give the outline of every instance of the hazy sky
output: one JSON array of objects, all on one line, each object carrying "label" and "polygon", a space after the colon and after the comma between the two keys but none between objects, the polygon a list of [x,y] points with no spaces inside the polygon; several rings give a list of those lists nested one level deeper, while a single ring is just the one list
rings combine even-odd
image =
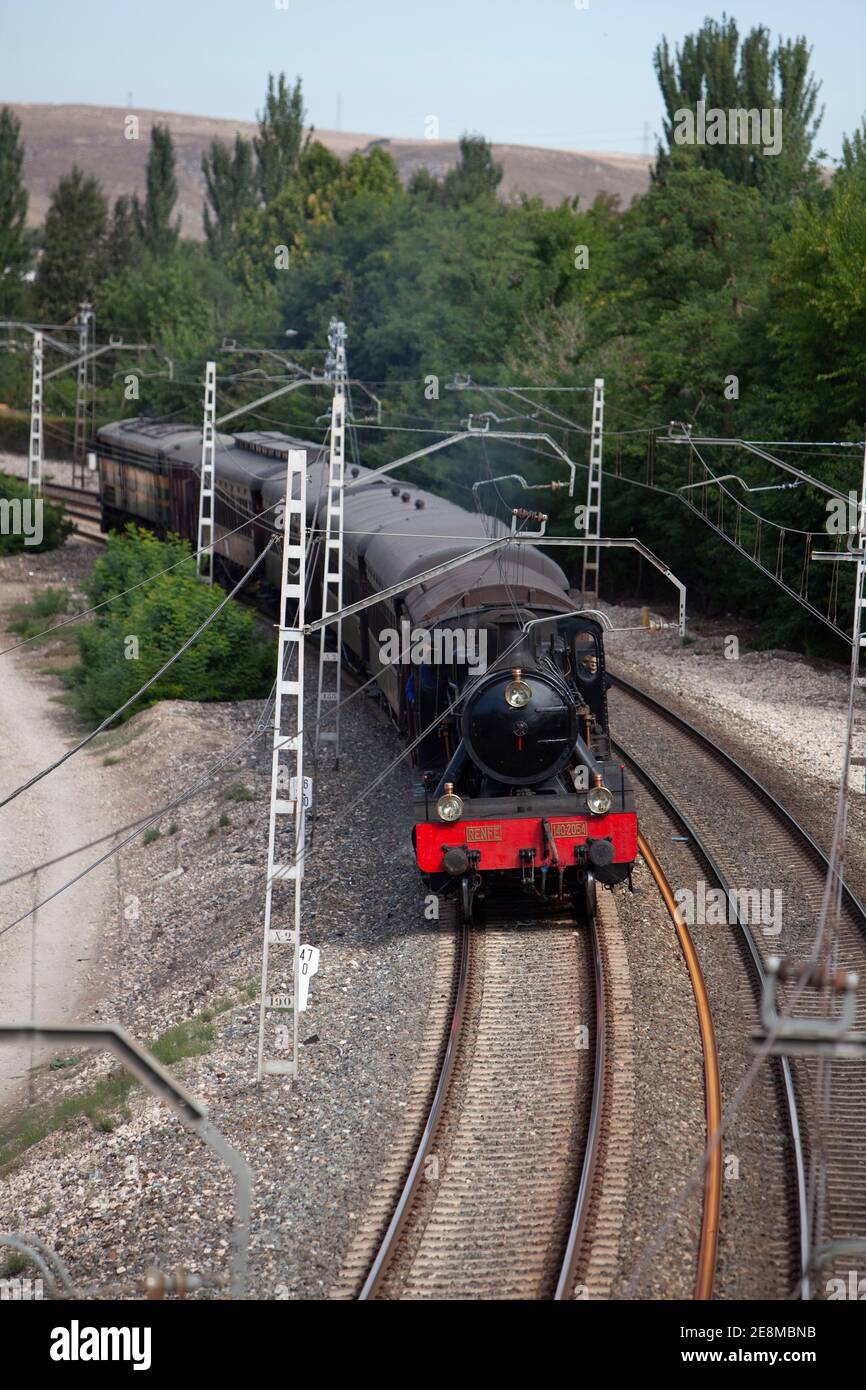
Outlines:
[{"label": "hazy sky", "polygon": [[[269,69],[302,76],[310,119],[321,128],[343,130],[422,138],[427,116],[437,116],[442,139],[477,130],[496,141],[639,153],[660,126],[660,101],[651,62],[653,47],[663,33],[673,42],[698,27],[708,13],[720,19],[723,7],[708,0],[587,0],[519,0],[0,0],[0,101],[87,103],[143,107],[254,120]],[[758,22],[787,37],[804,33],[813,47],[813,66],[826,110],[818,141],[835,158],[843,135],[858,125],[866,108],[866,0],[726,0],[742,32]]]}]

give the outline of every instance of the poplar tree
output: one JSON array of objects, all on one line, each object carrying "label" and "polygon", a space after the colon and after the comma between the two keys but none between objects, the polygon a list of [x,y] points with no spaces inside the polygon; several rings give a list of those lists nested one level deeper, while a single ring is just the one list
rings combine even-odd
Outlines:
[{"label": "poplar tree", "polygon": [[157,124],[152,127],[146,177],[146,196],[143,206],[137,196],[133,198],[133,211],[138,236],[145,248],[157,257],[168,255],[174,248],[178,240],[181,218],[172,224],[172,214],[177,197],[176,162],[173,142],[169,127]]},{"label": "poplar tree", "polygon": [[312,128],[305,134],[306,114],[303,103],[301,80],[297,79],[293,87],[287,85],[285,75],[281,73],[275,85],[273,74],[269,74],[264,110],[259,116],[259,135],[253,139],[258,162],[258,179],[261,196],[267,206],[297,174],[301,157],[307,152],[312,134]]},{"label": "poplar tree", "polygon": [[[811,51],[805,39],[781,40],[771,49],[769,29],[759,25],[741,41],[736,20],[723,16],[721,23],[707,18],[699,32],[687,35],[672,57],[666,37],[654,50],[654,65],[665,108],[664,143],[659,145],[655,177],[663,178],[673,163],[691,161],[720,172],[733,181],[762,189],[772,196],[784,198],[802,184],[823,110],[816,112],[820,86],[809,74]],[[678,111],[696,112],[698,101],[704,101],[706,110],[781,111],[781,152],[765,155],[763,144],[733,143],[729,127],[725,143],[679,145],[674,138]]]},{"label": "poplar tree", "polygon": [[223,141],[214,140],[202,158],[202,171],[205,179],[207,204],[203,212],[204,227],[209,247],[214,254],[222,255],[232,248],[235,242],[239,218],[244,211],[255,207],[257,199],[256,171],[253,145],[237,134],[233,150]]},{"label": "poplar tree", "polygon": [[107,258],[108,270],[112,273],[127,268],[133,259],[138,242],[137,230],[132,199],[123,194],[115,200],[107,243]]}]

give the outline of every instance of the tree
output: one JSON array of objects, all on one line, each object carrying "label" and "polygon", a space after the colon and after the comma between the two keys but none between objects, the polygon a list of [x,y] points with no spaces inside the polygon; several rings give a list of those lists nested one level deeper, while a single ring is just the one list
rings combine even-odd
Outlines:
[{"label": "tree", "polygon": [[857,437],[866,418],[866,283],[862,272],[866,259],[866,203],[863,164],[852,154],[847,165],[835,175],[828,200],[802,200],[795,206],[792,226],[775,243],[774,299],[767,334],[775,349],[777,391],[782,413],[790,428],[820,438],[842,438],[850,431]]},{"label": "tree", "polygon": [[156,257],[145,250],[134,264],[107,279],[102,286],[99,315],[106,328],[120,330],[129,325],[135,325],[143,341],[157,345],[171,357],[190,360],[204,356],[215,344],[217,309],[213,289],[205,284],[199,261],[208,259],[205,249],[185,243],[168,256]]},{"label": "tree", "polygon": [[264,203],[268,204],[282,191],[289,180],[297,175],[301,158],[308,150],[313,128],[304,136],[306,115],[303,102],[301,81],[299,77],[292,88],[287,87],[285,76],[282,72],[275,87],[273,75],[269,73],[264,112],[259,115],[259,135],[253,139],[258,162],[259,189]]},{"label": "tree", "polygon": [[[810,50],[804,38],[778,43],[771,52],[769,29],[754,27],[741,43],[736,21],[723,16],[721,24],[709,18],[696,34],[688,34],[672,59],[666,37],[655,49],[654,64],[665,107],[664,134],[668,147],[659,146],[656,177],[664,177],[673,162],[692,161],[719,171],[736,182],[759,187],[781,199],[801,185],[822,113],[815,114],[819,88],[809,74]],[[766,113],[761,137],[751,125],[732,139],[728,115],[729,111]],[[696,118],[698,102],[705,103],[706,131],[697,119],[693,129],[688,116]],[[725,122],[715,121],[709,112],[722,111]],[[775,113],[781,111],[781,125]]]},{"label": "tree", "polygon": [[478,197],[490,197],[495,195],[503,175],[502,166],[493,162],[491,144],[482,136],[465,134],[459,139],[460,160],[440,182],[425,166],[415,170],[409,184],[409,192],[417,202],[442,203],[455,208]]},{"label": "tree", "polygon": [[176,163],[172,137],[168,127],[157,124],[152,127],[146,175],[146,196],[143,208],[137,196],[133,200],[134,215],[138,236],[145,247],[156,256],[162,256],[172,251],[178,240],[181,218],[171,224],[172,211],[177,198]]},{"label": "tree", "polygon": [[14,308],[20,295],[21,275],[29,259],[29,249],[25,226],[28,198],[22,177],[24,151],[20,136],[20,122],[5,105],[0,112],[0,308],[6,313]]},{"label": "tree", "polygon": [[209,150],[202,157],[202,170],[205,180],[208,207],[204,208],[204,227],[210,250],[217,255],[224,255],[233,247],[241,214],[245,209],[254,209],[256,201],[256,172],[253,145],[237,134],[233,150],[223,142],[214,139]]},{"label": "tree", "polygon": [[38,266],[35,289],[39,311],[48,316],[65,320],[73,315],[81,301],[94,299],[97,288],[105,274],[105,244],[107,228],[107,204],[100,185],[93,177],[85,177],[80,169],[73,167],[71,173],[60,181],[53,193],[45,224],[42,256]]},{"label": "tree", "polygon": [[229,261],[230,273],[250,292],[268,299],[271,286],[282,280],[281,272],[299,266],[310,252],[312,234],[316,229],[346,220],[360,201],[368,200],[381,210],[404,193],[393,158],[380,147],[374,147],[367,156],[355,150],[345,163],[315,140],[303,149],[296,176],[288,179],[279,193],[267,205],[241,213],[234,252]]},{"label": "tree", "polygon": [[138,242],[137,229],[132,200],[125,194],[115,200],[107,244],[107,264],[109,273],[114,273],[129,266],[133,258]]},{"label": "tree", "polygon": [[842,147],[842,157],[838,171],[844,175],[854,175],[862,179],[866,176],[866,117],[851,137],[843,136]]},{"label": "tree", "polygon": [[443,182],[443,195],[446,203],[455,206],[479,197],[494,196],[503,176],[502,166],[493,162],[491,145],[482,135],[462,135],[459,143],[460,151],[460,163],[449,171]]}]

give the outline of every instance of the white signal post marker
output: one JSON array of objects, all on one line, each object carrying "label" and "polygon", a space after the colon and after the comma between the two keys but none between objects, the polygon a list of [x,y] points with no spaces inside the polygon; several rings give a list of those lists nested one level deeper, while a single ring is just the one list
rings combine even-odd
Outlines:
[{"label": "white signal post marker", "polygon": [[[303,772],[304,646],[306,563],[306,453],[302,450],[288,451],[272,764],[257,1074],[258,1083],[267,1075],[298,1076],[298,1017],[301,1010],[301,968],[300,935],[307,792],[312,790]],[[273,925],[275,887],[281,907],[285,900],[281,885],[291,885],[291,925]],[[304,984],[304,1008],[309,986],[309,967]]]},{"label": "white signal post marker", "polygon": [[318,972],[320,954],[319,949],[309,945],[304,945],[300,951],[299,1012],[306,1012],[311,978]]}]

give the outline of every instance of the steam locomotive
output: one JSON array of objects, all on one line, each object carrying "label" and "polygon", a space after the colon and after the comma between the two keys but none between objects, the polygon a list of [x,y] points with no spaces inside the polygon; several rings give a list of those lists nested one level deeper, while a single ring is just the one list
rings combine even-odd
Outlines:
[{"label": "steam locomotive", "polygon": [[414,840],[418,864],[438,893],[457,892],[461,916],[469,921],[477,904],[501,887],[511,891],[516,885],[541,904],[557,905],[569,897],[583,917],[594,915],[597,883],[612,887],[629,879],[637,851],[637,825],[633,793],[622,767],[610,755],[602,626],[592,615],[578,611],[540,616],[531,592],[527,606],[512,612],[486,606],[476,617],[486,625],[496,656],[491,669],[465,682],[453,724],[454,750],[442,770],[422,772],[425,816],[417,818]]},{"label": "steam locomotive", "polygon": [[[416,776],[414,847],[419,867],[439,894],[456,895],[461,915],[467,921],[490,894],[516,888],[546,905],[572,901],[583,916],[593,915],[597,883],[612,887],[629,879],[638,848],[634,796],[622,767],[610,757],[603,627],[594,613],[580,611],[562,568],[536,547],[508,542],[503,548],[406,588],[400,597],[380,600],[342,623],[342,659],[357,672],[374,677],[382,700],[411,749]],[[503,524],[410,485],[355,465],[347,469],[344,496],[344,602],[348,605],[404,582],[508,532]],[[196,542],[201,432],[194,428],[127,419],[104,427],[97,436],[103,530],[133,521],[163,535],[173,532]],[[287,448],[306,450],[308,524],[324,515],[329,455],[323,446],[279,433],[255,431],[216,438],[215,558],[228,577],[244,573],[271,538],[273,509],[284,496]],[[263,584],[277,593],[280,557],[275,546],[265,559]],[[316,612],[320,589],[314,588],[308,611]]]}]

